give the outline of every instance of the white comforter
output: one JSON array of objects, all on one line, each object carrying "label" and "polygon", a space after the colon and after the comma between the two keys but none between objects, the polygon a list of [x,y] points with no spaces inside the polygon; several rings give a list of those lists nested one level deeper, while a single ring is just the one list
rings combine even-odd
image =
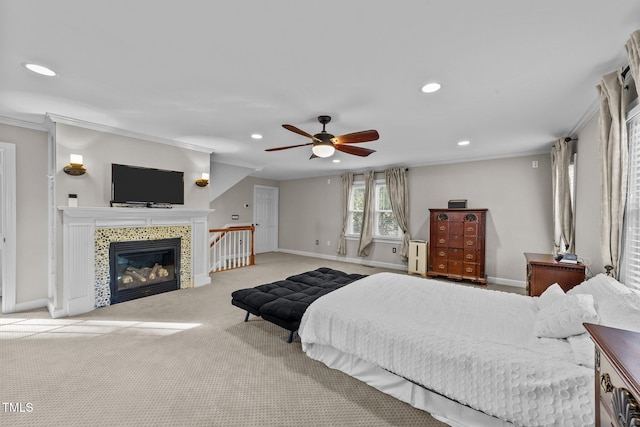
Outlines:
[{"label": "white comforter", "polygon": [[535,300],[525,296],[462,286],[392,273],[380,273],[362,279],[318,299],[305,312],[299,331],[304,351],[316,344],[332,346],[338,350],[356,356],[463,404],[516,425],[529,426],[594,426],[593,369],[575,364],[570,345],[564,340],[535,338],[533,332],[534,319],[537,311]]}]

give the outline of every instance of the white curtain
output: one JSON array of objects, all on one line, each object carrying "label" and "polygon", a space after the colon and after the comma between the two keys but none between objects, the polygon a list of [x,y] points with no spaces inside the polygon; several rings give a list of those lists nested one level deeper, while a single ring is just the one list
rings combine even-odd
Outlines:
[{"label": "white curtain", "polygon": [[558,140],[552,148],[551,152],[552,170],[552,186],[553,208],[554,234],[554,253],[565,252],[573,253],[575,251],[574,246],[574,240],[573,217],[569,172],[571,157],[569,142],[564,138]]},{"label": "white curtain", "polygon": [[599,144],[601,164],[601,232],[600,240],[602,257],[605,268],[613,277],[618,278],[621,247],[621,240],[627,188],[628,155],[625,110],[623,104],[623,82],[620,70],[604,75],[601,83],[597,86],[600,102],[599,133]]},{"label": "white curtain", "polygon": [[342,183],[343,201],[343,213],[342,211],[343,220],[341,233],[338,241],[338,245],[337,252],[342,255],[346,255],[347,251],[346,236],[346,232],[348,224],[350,203],[350,198],[353,182],[353,173],[346,173],[341,176]]},{"label": "white curtain", "polygon": [[636,85],[637,93],[640,94],[640,30],[636,30],[631,36],[626,45],[626,47],[629,59],[629,65],[631,73]]},{"label": "white curtain", "polygon": [[369,255],[370,246],[373,244],[373,224],[375,213],[375,188],[374,171],[368,171],[364,173],[365,184],[364,199],[364,208],[359,246],[358,252],[358,256],[365,257]]},{"label": "white curtain", "polygon": [[393,168],[385,171],[385,178],[387,189],[389,195],[392,211],[400,229],[404,232],[400,250],[400,254],[403,259],[407,259],[410,236],[408,227],[409,221],[409,200],[406,168]]}]

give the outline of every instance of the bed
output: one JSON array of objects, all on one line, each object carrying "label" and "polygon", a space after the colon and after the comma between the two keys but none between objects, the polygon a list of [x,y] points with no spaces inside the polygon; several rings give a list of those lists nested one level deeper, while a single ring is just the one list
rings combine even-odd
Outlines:
[{"label": "bed", "polygon": [[359,280],[318,299],[306,310],[300,325],[299,334],[303,350],[310,357],[338,369],[412,405],[430,412],[435,418],[454,426],[595,426],[594,410],[593,345],[584,330],[582,322],[599,323],[626,329],[640,328],[640,294],[604,275],[599,275],[577,286],[566,293],[556,284],[538,298],[459,285],[393,273],[379,273]]}]

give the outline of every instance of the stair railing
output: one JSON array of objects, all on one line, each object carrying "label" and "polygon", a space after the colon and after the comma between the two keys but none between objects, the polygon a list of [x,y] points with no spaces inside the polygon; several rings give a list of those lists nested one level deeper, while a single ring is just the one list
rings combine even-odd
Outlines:
[{"label": "stair railing", "polygon": [[210,236],[209,242],[210,244],[210,273],[248,266],[255,264],[254,243],[254,239],[255,225],[248,225],[246,226],[234,226],[209,230]]}]

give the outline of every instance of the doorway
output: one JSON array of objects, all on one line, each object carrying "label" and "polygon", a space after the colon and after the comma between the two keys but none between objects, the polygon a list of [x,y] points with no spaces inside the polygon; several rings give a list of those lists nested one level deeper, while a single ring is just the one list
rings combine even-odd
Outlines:
[{"label": "doorway", "polygon": [[0,142],[0,283],[0,288],[2,303],[2,313],[10,313],[15,311],[16,299],[16,167],[15,144]]},{"label": "doorway", "polygon": [[254,251],[256,254],[266,252],[276,251],[278,247],[278,209],[279,189],[275,187],[256,185],[254,187],[254,217],[253,221],[255,226],[254,245]]}]

